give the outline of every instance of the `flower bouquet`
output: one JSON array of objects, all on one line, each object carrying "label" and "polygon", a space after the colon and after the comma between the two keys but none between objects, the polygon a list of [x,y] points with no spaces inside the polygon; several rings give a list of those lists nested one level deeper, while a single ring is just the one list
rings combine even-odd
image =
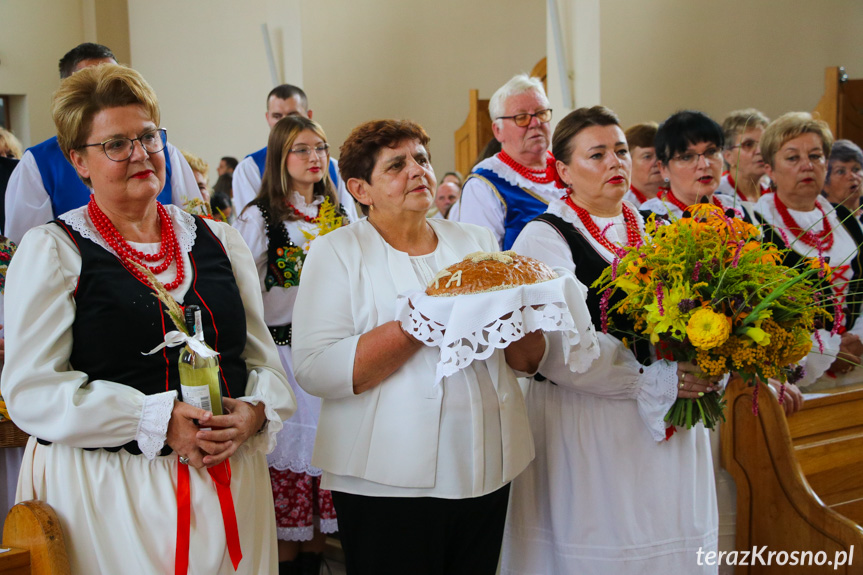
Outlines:
[{"label": "flower bouquet", "polygon": [[[688,207],[680,219],[666,224],[651,217],[646,224],[647,237],[643,244],[625,249],[594,285],[602,289],[602,329],[606,332],[610,312],[627,315],[634,323],[634,338],[648,338],[662,358],[695,363],[704,376],[717,376],[736,371],[748,382],[773,378],[783,383],[799,380],[803,369],[796,365],[810,351],[815,324],[831,317],[823,307],[818,278],[830,272],[823,260],[815,260],[806,269],[794,269],[780,264],[783,254],[772,244],[762,244],[759,229],[711,204],[697,204]],[[664,419],[673,426],[690,428],[700,421],[711,430],[721,418],[724,405],[720,392],[712,392],[695,399],[678,398]],[[624,295],[609,309],[609,297],[620,289]]]}]

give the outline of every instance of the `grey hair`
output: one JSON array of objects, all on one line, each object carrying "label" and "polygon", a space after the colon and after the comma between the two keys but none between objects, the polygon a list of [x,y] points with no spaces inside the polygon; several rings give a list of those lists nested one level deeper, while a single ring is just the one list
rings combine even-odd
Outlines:
[{"label": "grey hair", "polygon": [[542,82],[539,78],[531,77],[526,74],[519,74],[513,77],[495,92],[489,102],[489,113],[492,121],[495,122],[501,116],[505,114],[505,106],[506,102],[510,97],[530,91],[535,91],[540,94],[543,98],[547,98]]},{"label": "grey hair", "polygon": [[863,151],[858,145],[851,141],[846,139],[841,139],[834,142],[829,158],[826,176],[825,183],[829,183],[833,164],[835,162],[846,162],[855,161],[863,167]]}]

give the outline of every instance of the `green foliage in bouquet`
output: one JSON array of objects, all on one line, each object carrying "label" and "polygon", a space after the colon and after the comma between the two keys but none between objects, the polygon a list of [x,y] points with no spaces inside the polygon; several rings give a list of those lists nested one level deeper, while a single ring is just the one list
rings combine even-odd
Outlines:
[{"label": "green foliage in bouquet", "polygon": [[[602,290],[603,331],[615,313],[626,315],[635,322],[635,338],[649,338],[663,358],[696,363],[704,376],[717,376],[736,371],[747,381],[775,379],[783,383],[796,381],[802,373],[795,365],[811,350],[811,339],[816,323],[831,318],[821,304],[829,296],[822,295],[820,278],[830,275],[830,268],[821,260],[811,260],[808,268],[796,269],[781,265],[783,255],[774,245],[761,242],[759,229],[711,204],[697,204],[689,207],[680,219],[664,225],[651,216],[646,225],[647,238],[642,245],[626,248],[594,285]],[[691,427],[701,420],[711,429],[722,416],[723,402],[719,391],[694,399],[678,399],[665,418],[674,426]],[[609,297],[620,289],[625,295],[609,308]]]}]

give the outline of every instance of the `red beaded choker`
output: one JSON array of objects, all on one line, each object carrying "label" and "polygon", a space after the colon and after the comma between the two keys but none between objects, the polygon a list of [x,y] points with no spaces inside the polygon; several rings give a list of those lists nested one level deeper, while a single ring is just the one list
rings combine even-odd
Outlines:
[{"label": "red beaded choker", "polygon": [[832,233],[832,227],[823,209],[816,200],[815,207],[822,213],[822,230],[816,234],[810,231],[804,231],[790,213],[787,207],[781,200],[778,194],[774,194],[774,200],[777,211],[781,217],[784,225],[801,242],[820,251],[826,251],[830,249],[834,242],[834,237]]},{"label": "red beaded choker", "polygon": [[512,158],[505,152],[501,151],[496,155],[500,160],[523,177],[533,182],[543,184],[554,182],[555,164],[554,156],[547,151],[546,165],[546,169],[535,169],[529,168],[519,163]]},{"label": "red beaded choker", "polygon": [[294,206],[289,202],[285,199],[286,206],[292,210],[294,214],[305,221],[309,223],[315,223],[318,219],[320,212],[320,204],[318,207],[318,215],[313,218],[306,215],[301,212]]},{"label": "red beaded choker", "polygon": [[[184,270],[178,242],[176,238],[171,220],[164,207],[157,201],[157,210],[160,221],[161,233],[159,253],[153,255],[145,254],[134,248],[125,240],[110,220],[101,210],[91,195],[87,208],[89,217],[95,228],[104,240],[113,250],[122,263],[132,275],[144,283],[152,286],[144,273],[134,266],[131,262],[144,266],[154,274],[159,274],[168,269],[172,261],[176,262],[177,274],[176,279],[164,286],[169,291],[177,288],[182,282],[184,278]],[[145,262],[154,262],[164,258],[162,263],[151,267]]]},{"label": "red beaded choker", "polygon": [[643,204],[647,201],[647,197],[640,191],[638,189],[631,185],[630,190],[633,194],[639,203],[639,204]]},{"label": "red beaded choker", "polygon": [[[602,233],[587,210],[577,205],[572,201],[571,197],[567,195],[562,198],[571,209],[573,209],[580,220],[592,237],[607,250],[613,254],[620,255],[621,248],[611,243]],[[640,235],[636,216],[634,212],[628,208],[626,204],[621,204],[626,229],[628,246],[637,246],[640,240]]]}]

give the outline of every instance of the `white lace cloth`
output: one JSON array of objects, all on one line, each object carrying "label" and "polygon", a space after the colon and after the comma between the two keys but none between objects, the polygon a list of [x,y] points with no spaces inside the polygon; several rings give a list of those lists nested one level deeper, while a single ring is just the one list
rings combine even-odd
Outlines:
[{"label": "white lace cloth", "polygon": [[540,329],[546,332],[561,332],[566,336],[561,338],[567,365],[572,372],[583,372],[599,354],[599,348],[589,314],[585,305],[586,291],[571,272],[560,268],[555,270],[560,277],[546,282],[497,291],[448,297],[431,297],[420,291],[398,295],[396,318],[408,332],[427,345],[441,348],[440,359],[436,367],[436,383],[471,364],[475,360],[487,359],[496,349],[502,349],[530,332]]}]

